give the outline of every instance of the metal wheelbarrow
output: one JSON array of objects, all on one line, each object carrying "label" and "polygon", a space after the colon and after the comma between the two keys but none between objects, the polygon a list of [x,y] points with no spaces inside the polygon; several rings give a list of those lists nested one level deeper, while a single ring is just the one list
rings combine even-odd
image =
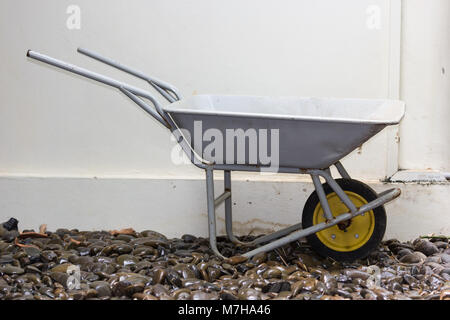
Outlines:
[{"label": "metal wheelbarrow", "polygon": [[[170,104],[163,106],[150,92],[30,50],[26,53],[29,57],[116,88],[171,131],[192,163],[205,171],[210,247],[218,257],[225,258],[217,249],[215,209],[224,202],[226,231],[229,240],[238,245],[261,245],[242,255],[247,258],[263,252],[272,250],[304,237],[318,254],[340,261],[349,261],[367,256],[382,240],[386,227],[386,213],[383,205],[401,194],[400,188],[393,188],[378,194],[370,187],[359,181],[352,179],[339,160],[389,125],[399,124],[404,114],[404,103],[396,100],[295,98],[213,95],[199,95],[183,98],[176,87],[85,49],[78,49],[79,52],[144,80],[160,93]],[[243,243],[235,237],[232,230],[231,171],[273,171],[282,173],[307,174],[311,176],[315,189],[304,205],[301,223],[257,238],[251,242]],[[214,170],[224,170],[224,192],[215,198],[213,175]],[[335,166],[341,178],[336,179],[331,175],[330,166]],[[153,109],[144,99],[154,105]]]}]

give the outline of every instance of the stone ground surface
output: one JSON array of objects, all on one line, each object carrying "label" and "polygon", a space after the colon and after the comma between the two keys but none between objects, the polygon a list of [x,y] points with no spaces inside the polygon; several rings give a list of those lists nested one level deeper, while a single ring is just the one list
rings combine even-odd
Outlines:
[{"label": "stone ground surface", "polygon": [[[224,255],[234,257],[227,261],[221,261],[214,256],[209,248],[207,239],[186,235],[178,239],[168,239],[163,235],[154,231],[135,232],[131,229],[113,233],[104,231],[84,232],[76,230],[59,229],[50,233],[44,229],[40,233],[0,230],[0,288],[0,299],[144,299],[148,300],[169,299],[220,299],[224,300],[243,299],[356,299],[426,299],[439,300],[450,299],[450,250],[448,237],[422,238],[403,243],[393,239],[384,242],[364,260],[344,264],[317,256],[306,243],[295,242],[277,250],[244,261],[238,256],[247,249],[235,246],[219,237],[219,248]],[[240,240],[250,240],[254,238],[249,236]]]}]

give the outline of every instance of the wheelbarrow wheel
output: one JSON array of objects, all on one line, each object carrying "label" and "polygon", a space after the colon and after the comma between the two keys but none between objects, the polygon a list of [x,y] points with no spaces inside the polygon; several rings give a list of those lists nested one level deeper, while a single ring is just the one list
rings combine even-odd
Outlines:
[{"label": "wheelbarrow wheel", "polygon": [[[307,241],[314,251],[324,257],[330,257],[338,261],[352,261],[358,259],[364,258],[373,250],[377,247],[382,240],[386,229],[386,213],[383,205],[356,217],[311,235],[307,237]],[[377,193],[371,188],[365,184],[359,181],[351,179],[336,179],[336,181],[349,197],[357,208],[377,198]],[[302,221],[302,226],[304,229],[326,221],[316,190],[308,198],[303,210]],[[331,211],[334,217],[350,211],[326,182],[323,186]]]}]

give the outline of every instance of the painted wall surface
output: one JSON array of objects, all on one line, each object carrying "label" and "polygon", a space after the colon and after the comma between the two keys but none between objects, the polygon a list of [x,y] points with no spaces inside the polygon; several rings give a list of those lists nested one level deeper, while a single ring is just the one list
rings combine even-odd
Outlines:
[{"label": "painted wall surface", "polygon": [[450,172],[450,75],[450,1],[444,0],[429,1],[413,0],[403,1],[401,87],[401,96],[407,106],[407,112],[401,125],[400,162],[400,167],[406,169],[432,169]]},{"label": "painted wall surface", "polygon": [[[0,87],[2,99],[0,107],[0,173],[57,176],[143,175],[148,174],[199,175],[204,173],[190,165],[176,167],[169,158],[174,145],[167,131],[116,90],[81,78],[26,58],[25,52],[31,49],[143,87],[146,83],[77,53],[77,46],[88,48],[175,84],[185,95],[211,93],[284,96],[386,98],[390,96],[392,76],[390,56],[391,18],[389,0],[251,1],[186,0],[163,1],[79,0],[11,1],[0,2],[0,37],[2,41]],[[388,146],[396,145],[392,136],[383,131],[348,158],[345,162],[353,173],[361,177],[382,179],[387,173],[387,160],[397,164],[395,156],[389,155]],[[80,29],[69,29],[66,25],[73,26],[73,15],[65,12],[74,3],[80,8]],[[392,20],[399,25],[401,20]]]},{"label": "painted wall surface", "polygon": [[[84,230],[110,230],[130,227],[140,231],[148,229],[159,231],[170,237],[179,237],[186,233],[201,236],[208,236],[207,212],[206,208],[205,183],[203,179],[131,179],[109,178],[92,179],[88,178],[56,178],[4,177],[0,181],[0,206],[3,212],[13,212],[19,223],[21,229],[33,228],[37,230],[40,224],[47,224],[49,230],[53,231],[60,227]],[[304,203],[313,190],[313,185],[310,181],[295,179],[291,177],[274,178],[249,177],[233,174],[232,190],[234,232],[239,235],[267,233],[300,222]],[[448,235],[450,231],[450,216],[447,211],[450,207],[449,184],[385,184],[378,182],[369,182],[370,186],[378,192],[397,186],[403,191],[401,196],[385,206],[387,214],[387,227],[385,238],[397,238],[403,240],[412,240],[419,236],[433,233]],[[223,205],[217,209],[217,234],[225,234],[224,217]],[[223,180],[218,176],[215,183],[216,194],[223,192]]]}]

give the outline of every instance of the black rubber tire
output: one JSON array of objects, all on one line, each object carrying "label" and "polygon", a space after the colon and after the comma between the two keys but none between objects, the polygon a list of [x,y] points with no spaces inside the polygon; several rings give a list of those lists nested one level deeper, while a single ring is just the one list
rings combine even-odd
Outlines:
[{"label": "black rubber tire", "polygon": [[[367,257],[380,243],[384,236],[386,228],[386,213],[383,205],[373,209],[375,221],[374,231],[368,241],[362,246],[354,251],[342,252],[334,250],[328,247],[314,234],[306,237],[309,244],[315,252],[324,257],[330,257],[336,261],[349,262]],[[378,197],[377,193],[371,188],[365,184],[359,181],[351,179],[337,179],[335,180],[344,191],[351,191],[363,197],[368,203]],[[302,228],[305,229],[313,225],[313,219],[314,211],[319,201],[316,191],[314,191],[307,200],[304,207],[302,217]],[[326,182],[323,186],[326,195],[334,192]]]}]

